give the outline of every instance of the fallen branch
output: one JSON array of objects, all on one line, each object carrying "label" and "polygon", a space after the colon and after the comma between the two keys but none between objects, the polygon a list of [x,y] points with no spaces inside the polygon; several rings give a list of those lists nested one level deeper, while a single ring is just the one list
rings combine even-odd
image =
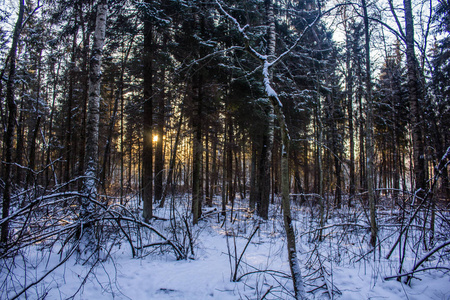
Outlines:
[{"label": "fallen branch", "polygon": [[79,239],[76,245],[74,245],[71,251],[67,254],[65,258],[52,268],[48,271],[40,278],[36,281],[30,284],[24,288],[17,294],[13,297],[10,299],[13,300],[19,298],[22,294],[26,292],[27,290],[36,285],[44,279],[49,275],[55,270],[66,262],[73,254],[78,248],[78,246],[80,243],[81,239]]},{"label": "fallen branch", "polygon": [[235,266],[235,268],[233,278],[233,282],[236,282],[237,278],[237,274],[239,266],[239,265],[246,250],[253,237],[259,229],[259,225],[258,227],[257,225],[255,229],[248,239],[246,244]]},{"label": "fallen branch", "polygon": [[[419,267],[426,261],[435,253],[446,246],[450,245],[450,240],[447,240],[434,248],[431,250],[426,254],[417,262],[409,273],[414,273],[417,269]],[[410,276],[409,275],[405,282],[407,285],[410,282],[412,277]]]},{"label": "fallen branch", "polygon": [[420,269],[405,273],[402,274],[385,277],[384,276],[384,280],[398,279],[400,277],[409,276],[419,272],[427,271],[432,270],[444,270],[450,272],[450,268],[448,267],[441,267],[435,266],[437,267],[429,267]]}]

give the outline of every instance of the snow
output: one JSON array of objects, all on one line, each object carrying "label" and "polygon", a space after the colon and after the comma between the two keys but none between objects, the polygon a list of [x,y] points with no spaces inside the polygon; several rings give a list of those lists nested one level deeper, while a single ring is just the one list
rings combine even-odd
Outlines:
[{"label": "snow", "polygon": [[266,93],[268,97],[272,97],[277,100],[277,104],[281,109],[283,106],[277,94],[273,88],[271,87],[270,78],[269,68],[273,65],[266,60],[264,63],[263,70],[263,75],[264,79],[263,80],[265,88]]},{"label": "snow", "polygon": [[[259,299],[268,291],[265,299],[292,299],[293,288],[291,279],[286,277],[290,273],[281,215],[277,208],[279,204],[271,206],[270,219],[266,222],[246,212],[246,201],[238,201],[234,209],[235,220],[231,223],[229,211],[225,222],[218,212],[211,210],[191,231],[194,243],[194,256],[190,259],[177,261],[170,247],[156,248],[146,248],[137,253],[142,257],[132,258],[131,250],[126,240],[116,241],[108,257],[104,254],[93,267],[91,263],[83,264],[75,255],[26,293],[28,299],[36,299],[45,294],[48,299],[66,299],[75,294],[75,299]],[[450,277],[441,271],[433,270],[417,273],[410,286],[395,280],[384,280],[385,277],[395,275],[398,268],[398,250],[389,261],[384,258],[391,244],[387,243],[381,245],[381,252],[369,253],[367,223],[362,218],[352,224],[350,219],[356,212],[343,209],[331,214],[323,230],[324,242],[313,241],[317,210],[293,205],[293,221],[297,235],[298,257],[306,290],[310,291],[326,281],[328,288],[322,288],[313,293],[308,293],[309,299],[329,299],[329,292],[337,299],[386,299],[433,300],[450,298]],[[27,285],[58,265],[67,252],[58,253],[62,246],[57,243],[50,252],[41,242],[26,248],[11,261],[5,260],[0,265],[0,299],[7,299],[21,290],[25,281]],[[170,220],[154,220],[152,226],[169,238]],[[251,240],[242,258],[237,273],[238,282],[231,282],[236,263],[257,225],[258,230]],[[396,237],[394,228],[380,226],[380,241],[391,236],[393,241]],[[156,234],[143,232],[143,244],[162,240]],[[155,216],[170,219],[170,210],[166,209],[155,209]],[[406,257],[404,270],[410,270],[417,258],[410,255]],[[435,259],[426,266],[432,266],[437,263]],[[320,279],[318,271],[327,273]],[[220,207],[220,201],[216,200],[215,207]],[[14,275],[7,272],[10,267]]]}]

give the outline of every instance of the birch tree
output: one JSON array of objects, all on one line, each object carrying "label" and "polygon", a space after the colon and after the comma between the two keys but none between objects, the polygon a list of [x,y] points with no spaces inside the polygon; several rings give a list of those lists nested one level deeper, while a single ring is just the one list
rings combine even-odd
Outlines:
[{"label": "birch tree", "polygon": [[285,118],[282,109],[283,106],[277,94],[273,88],[270,75],[271,69],[292,51],[300,42],[305,32],[313,26],[319,19],[319,14],[312,23],[307,26],[305,30],[296,40],[293,45],[279,56],[261,54],[250,45],[251,40],[249,36],[246,32],[250,25],[241,26],[240,23],[227,12],[217,0],[216,2],[221,12],[234,24],[235,28],[239,31],[244,42],[244,49],[259,61],[261,67],[263,79],[263,84],[265,91],[279,124],[282,140],[281,163],[282,201],[284,225],[287,239],[287,245],[290,267],[296,299],[306,299],[306,294],[301,273],[300,265],[297,254],[294,230],[291,216],[289,192],[289,159],[288,154],[289,152],[290,138]]},{"label": "birch tree", "polygon": [[374,157],[373,146],[373,109],[372,90],[370,56],[370,47],[369,24],[369,19],[368,17],[366,0],[362,0],[363,16],[364,24],[365,44],[366,66],[366,97],[367,105],[366,128],[366,148],[367,158],[366,163],[367,177],[368,193],[369,199],[370,221],[371,234],[370,243],[375,248],[377,237],[377,231],[375,203],[374,170],[373,161]]},{"label": "birch tree", "polygon": [[89,79],[88,93],[89,91],[88,106],[88,112],[86,133],[85,164],[86,168],[84,173],[83,186],[83,191],[84,197],[82,201],[82,216],[87,216],[91,210],[89,198],[97,198],[97,186],[98,158],[99,121],[100,94],[101,74],[102,56],[105,39],[106,24],[108,9],[107,0],[102,0],[98,3],[96,21],[90,64]]}]

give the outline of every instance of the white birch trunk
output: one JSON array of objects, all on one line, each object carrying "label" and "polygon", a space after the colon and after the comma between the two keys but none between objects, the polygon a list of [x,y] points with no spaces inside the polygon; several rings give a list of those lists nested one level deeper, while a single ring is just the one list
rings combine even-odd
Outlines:
[{"label": "white birch trunk", "polygon": [[370,243],[374,248],[376,245],[378,231],[376,222],[375,191],[375,186],[373,160],[374,156],[373,149],[373,111],[372,88],[371,80],[370,59],[370,44],[369,27],[367,9],[366,1],[362,0],[364,18],[364,22],[366,61],[366,72],[367,106],[366,129],[366,154],[367,156],[366,161],[367,179],[369,203],[370,216],[371,234]]},{"label": "white birch trunk", "polygon": [[106,0],[102,0],[98,5],[97,11],[96,22],[90,65],[88,93],[88,113],[86,131],[85,164],[86,168],[84,173],[83,186],[83,193],[85,197],[82,202],[82,215],[86,216],[90,210],[90,203],[89,198],[97,198],[98,149],[99,127],[100,86],[101,80],[101,71],[102,55],[105,38],[106,24],[108,9]]},{"label": "white birch trunk", "polygon": [[[268,55],[263,55],[258,52],[249,45],[249,38],[245,32],[247,25],[242,28],[238,21],[225,11],[218,1],[216,3],[220,9],[235,25],[244,38],[245,46],[246,51],[247,51],[261,62],[263,69],[263,82],[266,93],[270,101],[271,110],[273,110],[279,123],[282,139],[282,199],[284,226],[286,231],[289,262],[295,294],[295,298],[299,300],[303,299],[307,299],[301,272],[300,265],[297,255],[295,236],[291,217],[289,193],[289,158],[288,158],[290,139],[285,117],[282,111],[282,104],[277,94],[273,89],[271,85],[271,67],[291,51],[300,42],[299,38],[290,49],[279,56],[274,58],[269,63],[269,58],[275,54],[275,28],[270,29],[269,37],[274,40],[269,41]],[[267,0],[269,5],[268,12],[270,16],[270,6],[272,6],[270,0]],[[273,16],[273,6],[272,9],[272,21],[274,21]],[[271,23],[269,20],[269,29]]]}]

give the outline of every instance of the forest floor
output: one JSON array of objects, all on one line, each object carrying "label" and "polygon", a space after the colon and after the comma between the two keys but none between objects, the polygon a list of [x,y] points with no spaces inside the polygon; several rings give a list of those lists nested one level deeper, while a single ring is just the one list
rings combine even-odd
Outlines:
[{"label": "forest floor", "polygon": [[[62,265],[64,242],[58,241],[50,246],[38,243],[22,248],[15,257],[1,260],[0,269],[0,299],[11,299],[25,287],[30,286],[19,299],[188,299],[292,299],[292,289],[281,213],[278,205],[272,205],[268,221],[263,221],[248,213],[246,201],[237,201],[232,214],[229,206],[226,219],[216,210],[208,208],[198,225],[192,227],[186,221],[188,199],[178,199],[176,218],[172,218],[175,210],[155,208],[155,215],[159,217],[151,223],[153,227],[178,243],[188,259],[178,260],[168,246],[150,246],[161,239],[153,233],[129,228],[136,235],[129,235],[134,244],[135,258],[127,238],[109,238],[98,259],[84,261],[81,254],[70,256]],[[421,245],[423,239],[419,225],[410,228],[405,244],[405,239],[395,249],[389,259],[385,258],[399,235],[398,210],[387,210],[378,212],[380,242],[373,252],[368,244],[370,232],[363,210],[345,209],[331,211],[323,228],[318,230],[318,208],[293,205],[292,210],[299,255],[305,286],[311,299],[450,299],[450,277],[448,273],[449,249],[444,248],[437,252],[423,266],[431,269],[416,273],[409,284],[404,283],[405,277],[400,281],[384,278],[398,274],[400,260],[403,256],[403,273],[409,271],[426,252]],[[448,223],[443,222],[437,227],[435,238],[442,241],[448,231]],[[176,224],[169,219],[179,219]],[[317,239],[321,231],[322,240]]]}]

